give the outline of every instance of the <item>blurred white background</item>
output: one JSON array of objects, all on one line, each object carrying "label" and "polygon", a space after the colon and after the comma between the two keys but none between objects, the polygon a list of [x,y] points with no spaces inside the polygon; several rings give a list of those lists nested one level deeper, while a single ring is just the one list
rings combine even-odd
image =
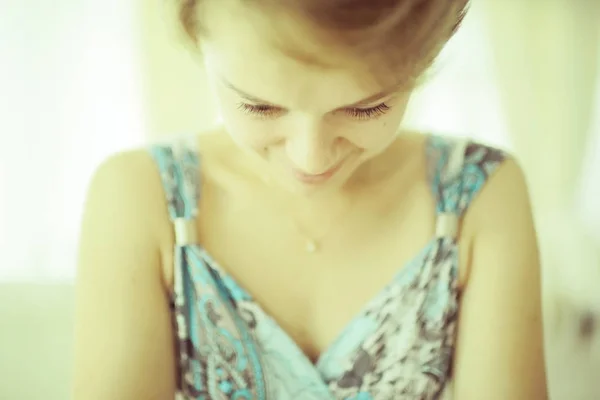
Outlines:
[{"label": "blurred white background", "polygon": [[[172,133],[198,131],[212,125],[217,116],[197,62],[178,41],[163,1],[81,0],[0,0],[0,322],[0,399],[67,399],[71,336],[71,292],[74,275],[79,221],[88,181],[95,167],[109,154]],[[511,150],[521,162],[528,177],[538,225],[544,263],[546,298],[548,358],[553,399],[588,400],[600,398],[600,384],[595,376],[600,370],[600,326],[590,338],[580,334],[580,323],[586,315],[600,315],[600,129],[600,2],[585,0],[476,0],[463,28],[441,56],[436,76],[412,103],[409,124],[444,133],[466,135]]]}]

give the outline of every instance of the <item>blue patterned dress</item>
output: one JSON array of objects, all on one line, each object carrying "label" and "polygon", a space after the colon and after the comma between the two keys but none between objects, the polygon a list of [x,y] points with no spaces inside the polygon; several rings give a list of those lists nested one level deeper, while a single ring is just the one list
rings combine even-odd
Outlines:
[{"label": "blue patterned dress", "polygon": [[456,333],[458,298],[457,274],[458,256],[456,233],[459,222],[472,200],[505,157],[501,151],[465,140],[428,136],[426,147],[430,186],[436,201],[437,232],[408,265],[400,266],[397,276],[372,299],[313,365],[299,347],[277,323],[199,244],[186,240],[185,230],[194,228],[200,194],[199,158],[194,145],[183,142],[152,146],[151,152],[160,170],[176,235],[175,253],[173,311],[178,341],[178,400],[312,400],[364,400],[431,399],[450,398],[451,366]]}]

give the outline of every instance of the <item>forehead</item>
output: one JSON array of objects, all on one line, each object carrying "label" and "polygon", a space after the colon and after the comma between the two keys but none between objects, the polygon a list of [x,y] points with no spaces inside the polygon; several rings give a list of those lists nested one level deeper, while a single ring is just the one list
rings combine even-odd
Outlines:
[{"label": "forehead", "polygon": [[[327,48],[314,46],[309,36],[302,36],[302,29],[291,20],[288,32],[280,32],[269,20],[274,17],[258,11],[232,5],[229,0],[204,10],[204,15],[208,33],[202,42],[202,50],[207,66],[211,71],[214,78],[224,80],[246,93],[271,103],[295,109],[316,110],[328,110],[357,102],[374,94],[388,89],[340,58],[339,62],[322,65],[308,62],[288,55],[272,44],[279,34],[291,38],[295,45],[303,46],[309,52],[323,52],[324,59],[327,59]],[[286,26],[280,22],[277,26]]]}]

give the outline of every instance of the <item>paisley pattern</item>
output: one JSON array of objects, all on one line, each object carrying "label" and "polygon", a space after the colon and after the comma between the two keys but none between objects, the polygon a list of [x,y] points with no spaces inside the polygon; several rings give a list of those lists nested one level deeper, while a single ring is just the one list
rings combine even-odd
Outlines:
[{"label": "paisley pattern", "polygon": [[[430,184],[436,200],[439,226],[438,233],[412,261],[399,270],[397,276],[367,304],[314,365],[298,346],[242,287],[197,243],[178,242],[175,246],[175,262],[173,312],[178,341],[179,375],[177,400],[261,400],[265,399],[336,400],[448,399],[458,307],[457,267],[458,249],[454,231],[440,221],[459,220],[472,200],[506,156],[501,151],[468,141],[429,135],[426,146]],[[200,166],[194,143],[180,142],[153,146],[151,152],[160,170],[170,215],[174,223],[194,220],[197,216],[197,205],[200,198]]]}]

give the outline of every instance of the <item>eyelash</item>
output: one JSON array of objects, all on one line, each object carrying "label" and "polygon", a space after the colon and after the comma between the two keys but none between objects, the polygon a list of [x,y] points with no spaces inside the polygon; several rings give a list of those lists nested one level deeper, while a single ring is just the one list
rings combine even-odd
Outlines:
[{"label": "eyelash", "polygon": [[382,103],[373,107],[367,108],[351,108],[346,111],[349,115],[356,119],[362,120],[366,120],[376,118],[381,116],[387,113],[391,109],[386,103]]},{"label": "eyelash", "polygon": [[[345,112],[351,117],[358,120],[367,120],[379,117],[385,114],[391,109],[385,102],[372,107],[366,108],[354,108],[346,109]],[[261,118],[273,118],[281,114],[284,110],[268,105],[254,105],[246,103],[239,103],[238,107],[242,112],[260,117]]]}]

